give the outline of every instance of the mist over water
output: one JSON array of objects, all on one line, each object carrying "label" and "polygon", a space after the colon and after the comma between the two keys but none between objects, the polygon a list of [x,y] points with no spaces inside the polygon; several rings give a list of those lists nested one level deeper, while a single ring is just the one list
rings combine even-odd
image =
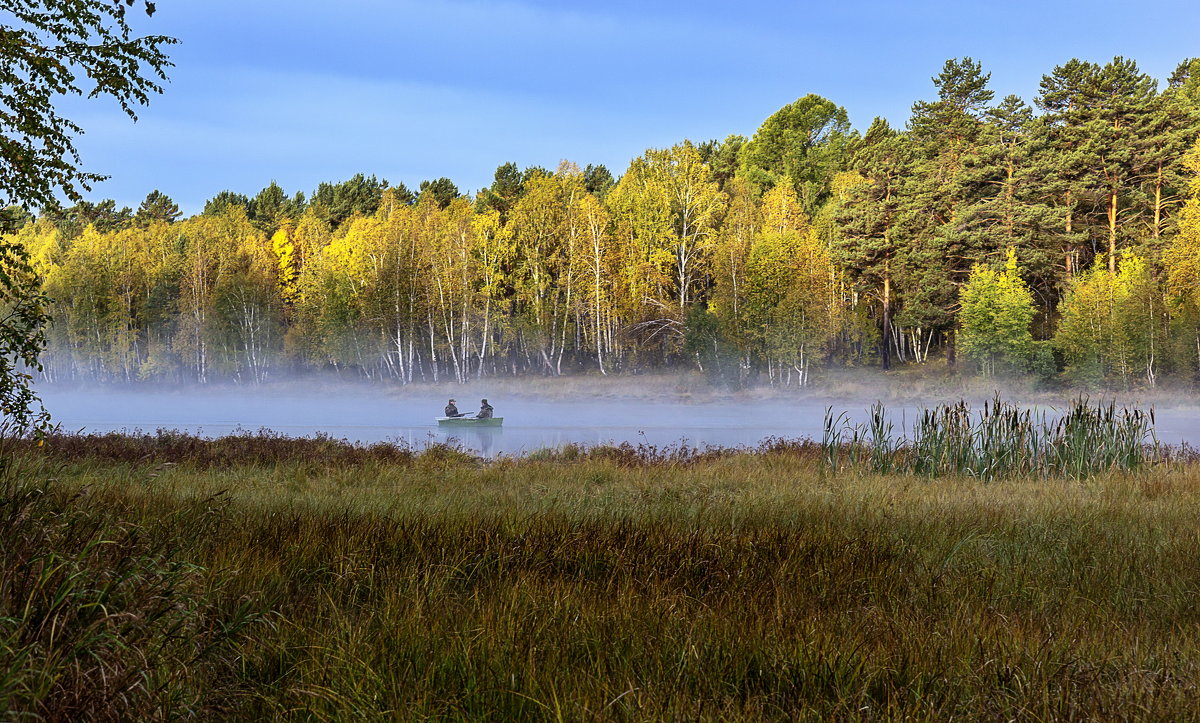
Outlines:
[{"label": "mist over water", "polygon": [[[827,405],[851,423],[866,421],[872,398],[805,398],[782,394],[776,399],[755,398],[690,402],[666,395],[661,399],[627,398],[592,398],[585,389],[565,398],[561,392],[541,393],[537,381],[518,392],[486,392],[497,416],[504,417],[503,427],[490,429],[440,429],[436,422],[448,398],[442,389],[307,386],[301,383],[274,387],[169,390],[148,387],[84,389],[45,385],[38,390],[52,416],[65,432],[102,433],[116,431],[152,433],[161,428],[214,437],[240,431],[268,430],[291,437],[321,434],[360,443],[393,442],[420,448],[432,443],[453,443],[486,456],[517,455],[570,443],[592,445],[624,442],[662,446],[683,443],[693,446],[754,446],[771,437],[821,439]],[[1200,445],[1200,407],[1192,405],[1157,410],[1156,436],[1163,443]],[[945,399],[886,404],[896,434],[903,433],[922,408],[950,401]],[[478,390],[453,392],[461,412],[472,413],[479,408]]]}]

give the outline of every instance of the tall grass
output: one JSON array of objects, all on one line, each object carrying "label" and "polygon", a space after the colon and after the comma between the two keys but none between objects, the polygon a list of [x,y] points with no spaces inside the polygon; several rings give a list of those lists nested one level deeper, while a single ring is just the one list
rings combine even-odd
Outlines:
[{"label": "tall grass", "polygon": [[[533,459],[482,461],[443,449],[401,456],[328,442],[98,438],[93,446],[51,440],[15,456],[0,518],[0,670],[5,678],[0,718],[318,720],[412,719],[573,720],[1188,719],[1200,686],[1200,466],[1194,462],[1088,479],[1007,477],[985,486],[953,477],[827,473],[819,445],[776,440],[750,452],[624,447],[562,450]],[[894,440],[881,412],[876,433]],[[873,464],[864,440],[860,464]]]},{"label": "tall grass", "polygon": [[51,486],[24,483],[10,478],[0,481],[0,689],[0,714],[5,719],[18,712],[51,720],[109,720],[164,719],[215,713],[228,705],[229,681],[238,661],[232,649],[258,615],[246,601],[232,600],[203,568],[180,553],[187,540],[215,535],[212,499],[175,506],[159,522],[134,523],[102,505],[94,506],[85,491],[68,492]]},{"label": "tall grass", "polygon": [[1022,476],[1082,478],[1113,470],[1133,471],[1167,458],[1167,453],[1154,436],[1154,412],[1089,402],[1082,398],[1077,400],[1059,417],[1046,410],[1022,409],[996,396],[975,412],[965,400],[923,410],[912,426],[911,437],[895,436],[883,404],[877,402],[870,410],[867,423],[850,423],[846,414],[834,415],[831,408],[826,409],[821,456],[827,471],[858,467],[880,475],[898,472],[926,475],[951,475],[987,479]]}]

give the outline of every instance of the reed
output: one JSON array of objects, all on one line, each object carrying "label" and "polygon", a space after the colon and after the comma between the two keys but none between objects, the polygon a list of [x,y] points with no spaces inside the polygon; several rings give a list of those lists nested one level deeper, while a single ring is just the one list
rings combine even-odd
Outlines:
[{"label": "reed", "polygon": [[897,436],[881,402],[870,408],[867,423],[852,423],[846,414],[834,415],[831,408],[826,411],[821,455],[826,471],[857,469],[876,474],[906,473],[929,476],[940,475],[964,476],[983,480],[1021,476],[1082,478],[1113,470],[1131,471],[1166,460],[1170,454],[1154,437],[1154,412],[1076,399],[1063,415],[1021,408],[996,396],[975,412],[965,400],[924,409],[913,425],[910,436]]},{"label": "reed", "polygon": [[208,579],[204,569],[180,554],[186,540],[217,535],[213,498],[176,506],[157,524],[132,524],[103,505],[92,505],[85,491],[72,491],[49,485],[23,483],[7,475],[0,483],[0,716],[9,720],[22,714],[53,720],[134,720],[163,719],[221,710],[239,661],[235,648],[249,627],[263,620],[262,611],[227,594],[223,580]]},{"label": "reed", "polygon": [[[59,439],[15,448],[0,496],[0,719],[99,720],[359,720],[382,719],[603,720],[911,720],[1190,719],[1200,685],[1200,535],[1200,462],[1176,457],[1170,466],[1098,473],[1082,483],[1068,476],[1013,475],[982,485],[961,475],[914,477],[911,445],[897,447],[882,409],[858,434],[857,447],[772,439],[753,450],[705,450],[685,445],[570,448],[522,459],[480,460],[446,447],[407,454],[334,442],[279,439],[97,438],[94,446]],[[890,438],[891,475],[871,475],[871,443]],[[830,474],[830,454],[837,466],[859,465],[854,474]]]}]

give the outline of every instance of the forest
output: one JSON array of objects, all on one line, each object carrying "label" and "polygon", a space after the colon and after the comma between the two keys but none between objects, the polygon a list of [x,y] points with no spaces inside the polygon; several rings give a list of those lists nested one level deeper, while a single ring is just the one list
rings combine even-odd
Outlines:
[{"label": "forest", "polygon": [[425,181],[415,190],[366,175],[319,186],[312,194],[289,193],[274,182],[253,196],[222,190],[189,219],[165,193],[151,192],[136,211],[109,201],[4,213],[5,242],[28,250],[52,317],[41,374],[51,381],[261,382],[315,371],[401,383],[460,381],[499,375],[626,374],[672,369],[698,369],[719,384],[811,385],[833,366],[883,369],[934,364],[980,375],[1029,375],[1043,383],[1118,388],[1200,383],[1200,59],[1184,60],[1164,84],[1119,56],[1104,65],[1072,59],[1043,76],[1032,104],[1014,95],[997,100],[982,64],[970,58],[948,60],[933,81],[932,99],[916,101],[904,129],[877,118],[861,133],[835,101],[809,94],[776,111],[753,134],[647,150],[616,177],[606,167],[563,162],[554,170],[504,163],[491,186],[466,196],[447,178]]}]

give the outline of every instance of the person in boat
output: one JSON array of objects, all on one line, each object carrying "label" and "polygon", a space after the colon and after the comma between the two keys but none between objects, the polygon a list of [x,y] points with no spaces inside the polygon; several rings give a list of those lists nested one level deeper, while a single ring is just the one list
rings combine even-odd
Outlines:
[{"label": "person in boat", "polygon": [[486,398],[481,400],[481,408],[476,417],[478,419],[489,419],[493,417],[493,407],[488,402]]},{"label": "person in boat", "polygon": [[465,416],[465,414],[460,412],[457,408],[455,399],[451,398],[446,406],[444,410],[446,417],[455,418]]}]

